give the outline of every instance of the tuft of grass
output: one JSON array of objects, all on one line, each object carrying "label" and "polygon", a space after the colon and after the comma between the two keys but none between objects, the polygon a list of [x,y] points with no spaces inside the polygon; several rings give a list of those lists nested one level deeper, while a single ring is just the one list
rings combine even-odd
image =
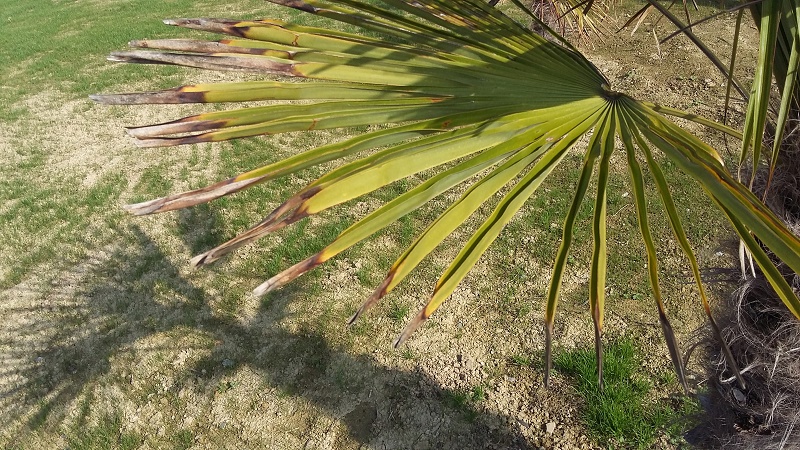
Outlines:
[{"label": "tuft of grass", "polygon": [[394,299],[389,308],[387,315],[392,321],[396,323],[400,323],[404,321],[408,314],[410,309],[409,306],[400,304]]},{"label": "tuft of grass", "polygon": [[528,315],[532,310],[530,302],[528,300],[515,295],[519,289],[519,287],[515,285],[507,287],[508,291],[505,296],[501,297],[498,302],[498,308],[503,314],[512,319],[521,319]]},{"label": "tuft of grass", "polygon": [[103,449],[126,450],[140,447],[143,443],[143,439],[138,435],[122,431],[121,420],[119,414],[107,415],[102,418],[97,425],[78,431],[69,440],[69,448],[75,450],[98,450]]},{"label": "tuft of grass", "polygon": [[476,385],[469,389],[444,390],[444,401],[446,405],[461,412],[467,420],[471,422],[478,418],[478,414],[477,405],[486,399],[486,387],[483,385]]},{"label": "tuft of grass", "polygon": [[235,383],[229,380],[227,381],[222,381],[218,384],[216,388],[216,392],[219,394],[223,394],[229,391],[235,387]]},{"label": "tuft of grass", "polygon": [[470,392],[470,397],[472,401],[476,403],[485,400],[486,396],[486,391],[484,385],[477,385],[472,388]]},{"label": "tuft of grass", "polygon": [[182,429],[175,434],[173,441],[176,450],[183,450],[187,449],[191,447],[194,441],[194,435],[191,431],[186,429]]},{"label": "tuft of grass", "polygon": [[372,264],[363,264],[356,270],[356,276],[359,282],[363,286],[373,286],[375,283],[373,275],[377,272],[372,266]]},{"label": "tuft of grass", "polygon": [[679,439],[686,418],[696,406],[688,399],[677,399],[653,400],[653,386],[642,374],[636,373],[641,364],[632,341],[626,340],[612,342],[604,350],[604,390],[600,390],[597,383],[595,355],[593,349],[576,349],[558,354],[554,359],[554,365],[557,370],[573,379],[576,389],[585,402],[583,418],[591,434],[606,448],[628,448],[647,449],[663,429],[671,438]]},{"label": "tuft of grass", "polygon": [[416,358],[416,356],[413,351],[410,348],[406,347],[400,352],[400,355],[403,359],[408,360],[412,360]]},{"label": "tuft of grass", "polygon": [[31,418],[29,422],[31,429],[37,429],[41,427],[45,424],[48,417],[53,408],[53,404],[43,400],[39,400],[39,408],[35,414]]},{"label": "tuft of grass", "polygon": [[532,367],[533,361],[529,357],[522,355],[512,355],[509,360],[512,365],[522,367]]}]

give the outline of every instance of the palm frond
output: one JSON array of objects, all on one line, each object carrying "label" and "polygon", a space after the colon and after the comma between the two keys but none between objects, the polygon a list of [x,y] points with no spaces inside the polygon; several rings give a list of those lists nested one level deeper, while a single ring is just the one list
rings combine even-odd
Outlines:
[{"label": "palm frond", "polygon": [[[383,124],[391,126],[298,154],[206,187],[130,206],[135,215],[163,212],[210,201],[260,183],[325,163],[338,162],[338,166],[294,194],[252,228],[193,259],[195,265],[205,265],[239,247],[293,223],[407,177],[438,168],[433,176],[354,223],[322,250],[267,280],[254,291],[259,295],[277,289],[451,189],[463,186],[463,194],[425,228],[393,264],[383,281],[355,313],[352,321],[391,291],[452,233],[503,190],[503,194],[441,275],[425,305],[396,340],[398,346],[441,306],[500,233],[583,136],[590,136],[572,206],[566,216],[548,291],[545,320],[547,366],[549,372],[555,314],[576,217],[596,170],[598,179],[594,207],[590,302],[597,343],[599,377],[602,373],[601,345],[607,263],[605,210],[610,159],[618,135],[625,145],[660,321],[680,380],[685,383],[676,339],[666,315],[642,192],[642,173],[637,159],[645,159],[668,211],[675,208],[651,146],[695,179],[736,228],[765,271],[775,270],[754,239],[758,239],[794,270],[800,271],[800,242],[726,170],[715,151],[662,116],[657,108],[612,91],[603,75],[573,47],[554,43],[534,34],[482,0],[384,0],[385,9],[362,0],[272,0],[278,4],[359,27],[369,35],[294,25],[273,20],[239,21],[212,19],[167,20],[167,24],[234,36],[213,42],[186,40],[134,41],[135,50],[112,54],[112,61],[181,65],[206,69],[245,70],[273,77],[265,81],[192,85],[156,92],[92,96],[97,102],[113,104],[241,102],[271,100],[276,104],[204,113],[159,124],[133,128],[129,132],[142,146],[177,145],[318,129]],[[670,213],[672,226],[697,280],[701,304],[707,305],[696,262],[679,221]],[[773,277],[787,306],[800,318],[800,302]],[[712,124],[713,122],[663,107],[660,111]],[[295,83],[292,78],[312,81]]]}]

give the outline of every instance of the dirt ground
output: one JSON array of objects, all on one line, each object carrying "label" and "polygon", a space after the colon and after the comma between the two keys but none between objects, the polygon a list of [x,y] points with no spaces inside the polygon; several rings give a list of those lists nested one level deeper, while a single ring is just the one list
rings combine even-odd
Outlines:
[{"label": "dirt ground", "polygon": [[[175,227],[224,219],[229,212],[210,209],[145,218],[122,217],[118,205],[129,202],[145,168],[155,159],[179,167],[192,153],[191,149],[139,153],[121,131],[121,126],[149,121],[163,110],[114,110],[113,114],[83,99],[63,104],[61,94],[53,91],[26,100],[37,115],[53,153],[43,179],[71,172],[90,187],[108,174],[124,174],[126,188],[104,214],[85,231],[99,242],[72,264],[46,263],[0,294],[0,448],[196,448],[345,449],[597,449],[580,420],[581,403],[568,379],[556,375],[549,390],[542,387],[542,293],[546,290],[548,265],[524,259],[533,242],[522,242],[512,254],[488,253],[440,311],[402,350],[390,346],[404,322],[395,320],[388,306],[369,314],[354,328],[344,328],[345,319],[372,290],[359,281],[359,270],[370,258],[342,257],[264,300],[237,294],[257,285],[265,276],[232,258],[208,271],[192,272],[186,263],[198,246],[196,233],[175,233]],[[613,32],[587,53],[618,89],[637,97],[720,120],[724,80],[686,39],[678,38],[657,47],[647,22],[635,36]],[[651,304],[639,299],[619,297],[609,304],[607,334],[633,337],[642,350],[644,376],[657,377],[671,367]],[[662,262],[665,273],[671,273],[671,312],[683,341],[702,323],[699,303],[680,300],[696,297],[679,253],[669,249]],[[582,301],[565,301],[558,319],[557,337],[560,348],[592,345],[591,319]],[[734,262],[727,229],[696,244],[703,266],[727,270]],[[723,16],[697,29],[697,33],[725,56],[733,35],[733,17]],[[413,313],[426,294],[433,278],[420,276],[395,297]],[[527,307],[526,314],[505,314],[494,307],[510,282],[520,286],[509,302]],[[191,175],[213,180],[220,147],[203,147],[198,150],[207,166]],[[496,277],[492,265],[510,258],[524,278]],[[366,243],[359,256],[383,252],[397,244],[385,237]],[[743,68],[752,60],[755,38],[752,28],[742,35]],[[574,268],[564,294],[581,291],[589,277]],[[0,130],[0,156],[12,155],[13,130]],[[653,448],[675,448],[675,437],[661,436]],[[674,383],[655,395],[663,402],[679,390]],[[58,132],[58,123],[64,115],[71,118],[70,133]],[[720,135],[702,132],[707,141],[724,149]],[[530,368],[513,363],[514,355],[532,359]],[[726,284],[711,282],[712,291],[725,292]],[[176,180],[171,189],[177,191],[192,183]],[[630,208],[621,210],[620,216],[634,215]],[[622,24],[626,12],[613,13]]]}]

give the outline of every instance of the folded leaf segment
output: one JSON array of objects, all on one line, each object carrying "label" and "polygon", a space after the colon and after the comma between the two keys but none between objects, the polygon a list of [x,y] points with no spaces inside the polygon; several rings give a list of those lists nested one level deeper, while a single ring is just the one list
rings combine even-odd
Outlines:
[{"label": "folded leaf segment", "polygon": [[[660,164],[665,157],[695,179],[734,226],[791,311],[800,318],[800,302],[757,243],[763,243],[795,271],[800,271],[800,241],[727,171],[716,151],[662,116],[656,109],[691,119],[691,115],[642,103],[612,91],[596,67],[566,43],[551,43],[480,0],[384,0],[381,6],[361,0],[272,0],[276,3],[359,27],[369,35],[262,20],[177,19],[165,23],[230,36],[215,42],[188,40],[143,40],[130,43],[136,49],[112,54],[112,61],[171,64],[208,69],[236,70],[268,74],[264,81],[190,85],[159,92],[95,95],[94,100],[110,104],[273,101],[268,105],[202,113],[169,122],[129,129],[139,145],[147,147],[210,142],[250,136],[367,125],[387,125],[342,141],[314,148],[201,189],[185,192],[126,207],[134,214],[149,214],[192,206],[323,163],[344,161],[297,192],[252,228],[191,260],[199,267],[269,233],[404,178],[436,168],[434,175],[355,222],[324,249],[267,280],[254,291],[260,296],[295,279],[451,189],[460,187],[461,196],[424,229],[397,259],[382,282],[354,314],[352,322],[402,282],[446,238],[474,215],[480,224],[438,279],[427,302],[396,340],[398,346],[447,299],[510,220],[569,153],[583,152],[583,162],[550,278],[545,317],[547,374],[549,370],[556,311],[578,211],[587,194],[593,198],[593,250],[590,267],[590,309],[597,343],[598,376],[602,376],[602,338],[607,273],[606,208],[611,156],[620,141],[625,153],[657,311],[679,380],[685,384],[678,343],[669,321],[659,285],[657,250],[650,233],[642,164],[649,170],[677,239],[690,264],[702,306],[713,322],[695,256],[684,232]],[[482,217],[479,210],[487,202],[495,205],[492,212]],[[574,145],[587,136],[589,145]]]}]

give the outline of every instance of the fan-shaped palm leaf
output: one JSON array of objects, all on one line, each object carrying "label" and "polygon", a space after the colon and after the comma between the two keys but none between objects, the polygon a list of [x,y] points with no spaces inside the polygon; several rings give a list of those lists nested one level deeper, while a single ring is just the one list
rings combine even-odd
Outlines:
[{"label": "fan-shaped palm leaf", "polygon": [[[387,39],[267,20],[241,22],[210,19],[179,19],[166,23],[233,36],[213,43],[187,40],[133,41],[136,50],[112,54],[112,61],[171,64],[210,69],[243,70],[279,76],[277,80],[185,86],[161,92],[97,95],[94,100],[110,104],[313,100],[200,114],[161,124],[130,129],[140,146],[162,146],[213,141],[257,135],[385,123],[396,125],[304,152],[202,189],[177,194],[128,207],[134,214],[147,214],[191,206],[322,163],[357,155],[298,191],[253,228],[192,260],[197,266],[207,264],[234,249],[296,221],[428,169],[443,167],[437,174],[358,221],[318,253],[272,277],[255,290],[259,295],[274,290],[378,231],[451,188],[478,179],[407,247],[378,287],[355,314],[353,320],[399,284],[440,243],[502,189],[504,194],[439,278],[427,303],[396,340],[399,345],[442,304],[515,214],[584,135],[591,135],[572,206],[565,217],[562,242],[556,256],[547,299],[545,323],[548,366],[557,303],[577,213],[595,171],[598,177],[593,224],[594,248],[590,270],[590,303],[600,357],[607,258],[605,211],[609,159],[620,136],[627,152],[640,223],[659,315],[679,375],[683,379],[677,344],[666,316],[659,285],[654,246],[649,234],[639,160],[644,160],[654,177],[676,235],[687,256],[700,289],[700,298],[710,316],[694,256],[675,213],[667,184],[649,147],[655,147],[697,181],[739,232],[794,314],[800,316],[800,303],[751,235],[756,237],[795,270],[800,270],[800,242],[742,185],[729,174],[714,150],[658,114],[655,108],[612,91],[603,75],[573,48],[546,41],[479,0],[385,0],[386,9],[361,0],[300,1],[273,0],[279,4],[340,21],[392,38]],[[312,83],[294,83],[283,77],[312,79]],[[661,110],[691,119],[690,115],[671,110]]]}]

